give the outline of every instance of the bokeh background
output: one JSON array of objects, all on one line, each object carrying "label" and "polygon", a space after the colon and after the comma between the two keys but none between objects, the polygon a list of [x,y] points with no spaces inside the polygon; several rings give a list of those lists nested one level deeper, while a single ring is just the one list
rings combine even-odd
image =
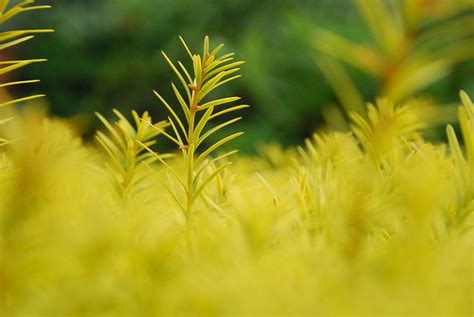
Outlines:
[{"label": "bokeh background", "polygon": [[327,127],[344,130],[347,125],[347,112],[362,111],[364,103],[386,94],[397,102],[404,102],[410,97],[423,97],[447,109],[453,109],[461,88],[474,95],[474,17],[473,0],[463,0],[253,0],[51,0],[36,2],[53,6],[52,10],[25,14],[4,26],[10,28],[54,28],[56,33],[37,35],[35,39],[7,53],[19,58],[48,58],[48,64],[40,63],[23,68],[16,76],[26,79],[39,77],[41,84],[20,87],[24,91],[12,91],[16,94],[45,92],[51,115],[67,117],[80,123],[80,131],[87,139],[99,125],[93,114],[95,110],[111,117],[113,107],[128,113],[128,109],[149,110],[156,120],[165,118],[165,111],[153,94],[153,88],[172,100],[169,82],[176,79],[161,55],[161,49],[176,59],[186,61],[186,55],[178,39],[178,35],[184,36],[190,47],[200,51],[204,35],[210,35],[211,44],[225,43],[226,52],[234,51],[246,63],[242,68],[243,77],[224,89],[223,94],[239,95],[253,107],[242,114],[246,118],[237,128],[246,131],[246,135],[232,145],[252,153],[261,143],[276,142],[286,146],[300,143],[315,130]]}]

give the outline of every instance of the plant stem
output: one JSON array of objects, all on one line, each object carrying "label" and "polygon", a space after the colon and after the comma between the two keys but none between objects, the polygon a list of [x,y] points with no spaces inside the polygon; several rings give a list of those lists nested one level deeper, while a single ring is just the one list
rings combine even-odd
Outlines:
[{"label": "plant stem", "polygon": [[194,191],[194,146],[195,142],[194,137],[194,130],[196,114],[198,110],[197,102],[196,101],[198,97],[201,86],[201,82],[198,82],[195,86],[191,86],[193,92],[189,107],[190,107],[190,117],[188,129],[187,165],[187,204],[186,209],[187,221],[187,225],[188,233],[190,228],[193,215]]},{"label": "plant stem", "polygon": [[188,136],[188,143],[187,158],[188,162],[187,167],[188,168],[187,173],[187,210],[188,224],[192,215],[192,211],[194,195],[193,186],[194,177],[193,173],[194,167],[193,169],[194,153],[192,147],[194,143],[194,131],[195,111],[191,110],[190,115],[190,120]]}]

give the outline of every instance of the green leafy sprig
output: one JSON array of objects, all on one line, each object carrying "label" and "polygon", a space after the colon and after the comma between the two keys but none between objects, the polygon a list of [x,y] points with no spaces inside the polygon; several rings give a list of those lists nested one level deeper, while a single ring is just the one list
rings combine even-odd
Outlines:
[{"label": "green leafy sprig", "polygon": [[148,173],[140,173],[140,167],[144,164],[151,164],[159,158],[164,159],[170,156],[169,154],[152,154],[144,150],[143,146],[149,147],[156,144],[155,137],[163,132],[168,125],[167,121],[163,121],[153,124],[148,112],[144,112],[140,117],[137,112],[132,111],[134,125],[127,120],[118,110],[113,110],[118,119],[113,125],[108,120],[98,113],[96,115],[108,131],[108,135],[98,130],[96,138],[107,153],[110,158],[110,163],[106,164],[111,176],[112,176],[117,193],[122,198],[124,202],[131,198],[136,193],[144,188],[143,183],[150,174]]},{"label": "green leafy sprig", "polygon": [[[0,50],[4,50],[28,41],[34,38],[33,34],[40,33],[54,32],[50,29],[32,29],[28,30],[16,30],[1,32],[0,35]],[[31,6],[34,2],[34,0],[23,1],[9,8],[10,0],[0,0],[0,25],[4,25],[3,24],[19,14],[29,11],[47,9],[51,7],[47,5]],[[33,63],[47,61],[44,59],[31,59],[27,60],[18,60],[0,61],[0,76]],[[0,103],[0,107],[6,106],[33,99],[42,97],[45,95],[40,94],[36,95],[23,97]],[[33,80],[25,80],[12,82],[0,83],[0,88],[3,88],[18,85],[36,83],[40,81],[35,79]]]},{"label": "green leafy sprig", "polygon": [[164,161],[145,144],[142,145],[167,167],[170,172],[177,180],[179,188],[185,193],[186,199],[185,205],[180,202],[178,188],[169,188],[185,215],[188,224],[193,215],[195,202],[206,186],[226,168],[231,165],[231,161],[220,164],[210,172],[206,172],[225,157],[238,152],[234,151],[224,152],[214,158],[210,158],[221,146],[243,134],[243,132],[233,133],[209,145],[206,144],[210,136],[241,119],[241,117],[232,118],[211,128],[208,128],[209,123],[222,116],[247,107],[246,104],[230,105],[241,98],[234,96],[217,99],[209,98],[209,95],[219,87],[242,76],[237,74],[243,61],[234,61],[234,53],[218,55],[224,45],[220,44],[210,51],[209,37],[205,36],[202,56],[191,52],[185,41],[180,37],[182,43],[192,62],[192,70],[188,70],[182,62],[178,61],[177,65],[162,51],[164,57],[178,78],[181,85],[181,92],[173,82],[171,87],[176,97],[178,107],[171,106],[158,92],[153,91],[169,112],[168,121],[174,134],[162,133],[179,148],[186,163],[186,175],[184,180],[177,171]]}]

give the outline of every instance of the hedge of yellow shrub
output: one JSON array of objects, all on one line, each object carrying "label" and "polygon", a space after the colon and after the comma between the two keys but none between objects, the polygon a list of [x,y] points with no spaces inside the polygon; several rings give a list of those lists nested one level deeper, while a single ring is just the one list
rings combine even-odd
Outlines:
[{"label": "hedge of yellow shrub", "polygon": [[[34,105],[21,112],[2,113],[3,118],[16,117],[0,125],[0,135],[5,140],[0,159],[0,316],[54,316],[259,315],[330,315],[340,314],[369,315],[468,315],[473,313],[473,296],[474,126],[474,107],[466,93],[461,92],[458,113],[460,131],[446,127],[447,143],[434,144],[424,139],[423,130],[433,124],[434,108],[419,100],[397,105],[385,98],[367,106],[367,115],[351,114],[351,131],[316,133],[303,147],[283,149],[277,145],[265,146],[260,157],[218,151],[221,145],[241,134],[224,136],[213,143],[204,142],[205,131],[219,130],[238,120],[231,118],[222,125],[210,123],[217,113],[244,109],[246,105],[228,105],[238,97],[202,101],[205,93],[217,87],[238,70],[230,54],[219,59],[206,38],[202,55],[189,53],[193,66],[189,73],[184,65],[164,56],[178,76],[179,89],[173,85],[177,100],[171,103],[155,93],[171,114],[167,121],[155,121],[147,114],[133,113],[133,122],[117,111],[116,122],[97,115],[106,127],[97,136],[97,145],[83,143],[69,122],[49,117]],[[165,137],[176,143],[177,153],[160,153],[160,143]],[[8,1],[0,1],[4,13]],[[207,146],[197,151],[199,144]]]}]

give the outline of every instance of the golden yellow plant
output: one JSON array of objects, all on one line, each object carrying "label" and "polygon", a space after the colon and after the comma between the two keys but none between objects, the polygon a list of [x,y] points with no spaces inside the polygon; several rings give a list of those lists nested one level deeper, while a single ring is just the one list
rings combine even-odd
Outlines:
[{"label": "golden yellow plant", "polygon": [[[29,107],[2,133],[19,141],[5,148],[0,166],[0,316],[57,315],[97,316],[228,315],[403,315],[472,316],[472,243],[474,236],[474,107],[466,93],[461,92],[462,105],[458,110],[462,142],[451,126],[447,127],[449,144],[432,144],[424,139],[422,130],[440,118],[428,103],[407,104],[381,99],[367,107],[368,117],[353,113],[351,131],[317,134],[296,151],[273,146],[263,149],[264,156],[238,156],[231,167],[226,158],[235,151],[212,155],[240,132],[207,144],[209,136],[239,119],[235,118],[205,129],[213,119],[247,106],[225,106],[239,98],[210,99],[208,94],[223,83],[232,80],[240,62],[232,62],[228,54],[218,57],[219,46],[211,51],[206,37],[202,56],[189,54],[193,60],[194,76],[179,62],[180,72],[164,53],[165,58],[176,73],[185,91],[185,97],[172,85],[181,113],[156,94],[171,114],[167,121],[153,123],[149,115],[132,112],[132,123],[116,110],[117,121],[112,123],[98,114],[107,132],[98,132],[97,140],[108,154],[110,175],[96,172],[103,164],[92,147],[84,145],[65,120],[47,118],[45,113]],[[154,138],[162,134],[175,143],[182,154],[168,160],[153,148]],[[105,199],[110,195],[109,176],[113,177],[118,192],[127,202],[119,212]],[[130,198],[142,189],[144,196],[154,198],[146,204]],[[181,231],[183,212],[193,230]],[[141,177],[150,177],[150,186],[145,187]],[[150,163],[156,174],[140,167]]]},{"label": "golden yellow plant", "polygon": [[[424,129],[431,127],[440,121],[441,114],[437,107],[422,100],[413,100],[407,103],[401,105],[397,105],[387,99],[378,99],[375,105],[369,103],[367,106],[367,119],[355,112],[349,114],[353,122],[352,130],[354,134],[358,139],[363,147],[376,161],[380,162],[383,157],[387,158],[392,154],[391,150],[405,147],[409,147],[411,143],[419,141],[421,138],[420,132]],[[396,147],[392,146],[395,142],[398,146]]]},{"label": "golden yellow plant", "polygon": [[167,121],[163,121],[153,124],[148,112],[144,112],[140,117],[136,111],[132,111],[134,126],[117,110],[113,110],[118,119],[113,125],[108,120],[98,113],[96,115],[106,128],[108,132],[108,135],[98,131],[96,137],[97,140],[108,155],[111,161],[106,165],[114,182],[114,186],[119,197],[125,201],[129,200],[135,193],[144,189],[143,184],[149,174],[139,172],[143,164],[149,165],[157,160],[157,156],[164,159],[170,156],[166,154],[153,155],[143,149],[143,145],[149,147],[157,143],[154,139],[157,135],[161,134],[165,128],[169,125]]},{"label": "golden yellow plant", "polygon": [[193,207],[196,200],[200,195],[205,187],[227,167],[232,163],[227,162],[217,167],[206,176],[206,170],[226,157],[237,152],[232,151],[221,154],[214,158],[208,158],[222,146],[243,134],[243,132],[238,132],[222,138],[206,147],[206,143],[211,136],[227,126],[240,120],[241,117],[232,118],[211,128],[206,130],[210,122],[226,114],[248,107],[248,105],[225,106],[241,99],[235,96],[216,99],[211,99],[207,96],[219,87],[241,76],[236,74],[243,61],[233,61],[234,52],[218,56],[224,45],[220,44],[210,51],[209,37],[205,36],[202,56],[191,52],[184,40],[180,37],[182,43],[192,62],[193,72],[187,70],[183,63],[178,62],[179,70],[166,54],[162,52],[164,57],[178,78],[185,93],[184,98],[173,82],[171,86],[185,120],[180,117],[174,109],[159,93],[155,91],[156,95],[171,114],[168,120],[174,132],[174,136],[163,131],[163,135],[176,144],[181,152],[186,163],[186,179],[181,179],[179,173],[157,155],[146,144],[142,144],[146,149],[165,165],[178,182],[178,187],[186,194],[186,202],[181,204],[179,194],[173,185],[169,189],[170,193],[174,196],[185,216],[188,226],[192,220],[195,211]]},{"label": "golden yellow plant", "polygon": [[[32,5],[36,1],[30,0],[22,1],[11,6],[9,0],[0,0],[0,25],[2,25],[19,14],[30,11],[37,10],[48,9],[51,7],[47,5]],[[34,38],[32,34],[52,32],[54,30],[46,29],[33,29],[29,30],[15,30],[5,31],[0,33],[0,50],[4,50],[28,41]],[[30,59],[28,60],[18,60],[0,61],[0,76],[33,63],[42,62],[47,61],[44,59]],[[40,94],[24,97],[23,97],[1,102],[0,107],[2,107],[42,97],[45,95]],[[0,83],[0,89],[16,85],[30,84],[39,82],[39,80],[24,80],[20,81]],[[7,141],[1,138],[0,143],[3,144]],[[4,123],[7,119],[3,119],[0,123]]]},{"label": "golden yellow plant", "polygon": [[457,137],[452,126],[448,125],[446,130],[454,166],[455,188],[457,198],[455,202],[448,211],[447,216],[447,223],[456,230],[464,231],[472,228],[473,224],[469,224],[467,220],[474,212],[474,106],[468,95],[462,90],[460,94],[462,106],[458,107],[458,117],[464,142],[465,154],[464,155]]}]

